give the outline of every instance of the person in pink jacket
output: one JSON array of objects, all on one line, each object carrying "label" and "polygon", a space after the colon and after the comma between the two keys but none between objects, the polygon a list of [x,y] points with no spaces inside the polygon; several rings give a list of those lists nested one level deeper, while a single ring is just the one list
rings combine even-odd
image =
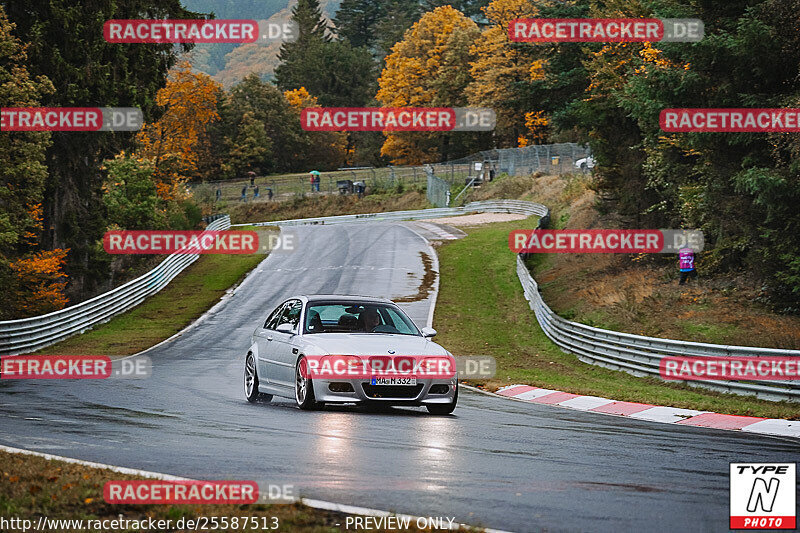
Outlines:
[{"label": "person in pink jacket", "polygon": [[691,248],[687,247],[679,250],[678,264],[680,272],[679,286],[685,284],[688,279],[697,278],[695,255],[695,251]]}]

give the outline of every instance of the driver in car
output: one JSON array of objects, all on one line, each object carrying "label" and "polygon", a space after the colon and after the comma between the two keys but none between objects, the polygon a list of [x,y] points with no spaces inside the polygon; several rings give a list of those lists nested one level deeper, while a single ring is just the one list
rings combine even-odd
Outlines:
[{"label": "driver in car", "polygon": [[377,309],[373,308],[367,308],[360,314],[360,318],[363,325],[363,331],[368,332],[372,332],[377,326],[381,325],[381,319]]}]

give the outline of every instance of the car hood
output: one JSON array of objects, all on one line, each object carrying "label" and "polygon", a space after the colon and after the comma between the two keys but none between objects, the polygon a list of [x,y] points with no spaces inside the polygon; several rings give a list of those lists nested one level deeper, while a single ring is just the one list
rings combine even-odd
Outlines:
[{"label": "car hood", "polygon": [[425,337],[406,335],[371,333],[320,333],[304,336],[304,344],[311,349],[305,351],[319,355],[331,354],[338,355],[387,355],[391,349],[397,355],[447,355],[448,353],[444,348]]}]

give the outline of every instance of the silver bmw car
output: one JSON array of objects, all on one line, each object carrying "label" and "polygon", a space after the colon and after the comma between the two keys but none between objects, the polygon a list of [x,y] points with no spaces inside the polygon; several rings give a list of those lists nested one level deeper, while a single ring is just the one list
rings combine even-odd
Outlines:
[{"label": "silver bmw car", "polygon": [[288,298],[274,309],[254,332],[245,358],[244,391],[248,402],[269,401],[275,395],[294,399],[301,410],[319,409],[326,404],[405,405],[425,406],[431,414],[450,414],[455,409],[458,397],[458,381],[453,355],[430,339],[437,333],[431,328],[418,329],[411,319],[392,301],[378,298],[334,295],[313,295]]}]

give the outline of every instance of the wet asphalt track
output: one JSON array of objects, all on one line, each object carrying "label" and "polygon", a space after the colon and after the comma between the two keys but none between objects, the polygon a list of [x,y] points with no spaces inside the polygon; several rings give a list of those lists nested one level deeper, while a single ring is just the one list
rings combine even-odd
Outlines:
[{"label": "wet asphalt track", "polygon": [[[361,224],[297,228],[301,253],[275,254],[266,260],[240,290],[193,330],[149,352],[154,367],[152,379],[139,380],[0,382],[0,440],[2,444],[83,459],[201,479],[254,479],[264,486],[270,483],[293,484],[301,496],[418,515],[455,516],[458,521],[516,531],[728,531],[728,462],[798,461],[800,441],[655,423],[505,400],[463,390],[454,417],[432,417],[422,408],[403,408],[377,414],[346,407],[303,413],[287,401],[249,405],[242,394],[242,358],[252,330],[283,297],[297,293],[351,293],[397,298],[416,295],[423,269],[420,252],[429,252],[423,240],[401,224]],[[426,300],[404,305],[420,326],[425,326],[430,302]]]}]

